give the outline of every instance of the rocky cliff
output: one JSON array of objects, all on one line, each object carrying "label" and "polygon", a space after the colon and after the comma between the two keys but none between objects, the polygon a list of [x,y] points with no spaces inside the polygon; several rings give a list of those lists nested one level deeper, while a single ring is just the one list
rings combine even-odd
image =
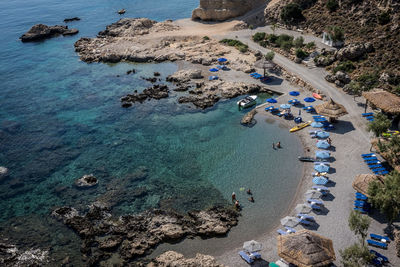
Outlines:
[{"label": "rocky cliff", "polygon": [[221,21],[243,15],[255,7],[259,7],[269,1],[265,0],[200,0],[200,6],[192,11],[192,20],[198,19],[208,21]]}]

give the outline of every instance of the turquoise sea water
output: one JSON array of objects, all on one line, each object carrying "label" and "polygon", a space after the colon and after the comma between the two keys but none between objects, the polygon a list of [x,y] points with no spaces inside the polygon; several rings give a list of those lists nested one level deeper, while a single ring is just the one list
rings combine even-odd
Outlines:
[{"label": "turquoise sea water", "polygon": [[[156,207],[171,208],[184,212],[207,207],[214,204],[226,204],[233,190],[243,199],[245,222],[259,222],[247,234],[253,236],[269,227],[291,199],[298,182],[301,166],[296,159],[301,150],[299,141],[276,123],[270,124],[261,121],[253,128],[242,127],[239,122],[244,113],[237,110],[235,99],[221,102],[211,109],[200,111],[191,106],[178,104],[175,97],[180,94],[172,92],[170,98],[149,102],[126,109],[120,107],[119,97],[136,90],[141,90],[151,85],[140,76],[151,77],[154,71],[162,72],[162,79],[178,70],[174,63],[152,64],[88,64],[80,62],[72,44],[82,36],[94,36],[107,25],[121,18],[115,11],[122,8],[127,10],[125,17],[147,17],[157,20],[188,18],[198,4],[197,0],[107,1],[16,0],[0,2],[0,29],[2,33],[0,45],[0,165],[9,168],[9,176],[0,181],[0,236],[12,238],[18,245],[29,247],[53,247],[52,254],[75,251],[79,256],[79,241],[69,230],[51,220],[49,214],[55,206],[68,205],[84,210],[86,206],[97,199],[104,199],[110,187],[119,190],[118,199],[114,199],[113,213],[118,214],[133,213]],[[55,38],[35,43],[22,43],[17,39],[35,23],[62,24],[64,18],[78,16],[83,20],[67,24],[80,30],[77,36]],[[100,181],[98,187],[82,192],[72,186],[75,179],[92,172]],[[240,191],[240,187],[252,187],[257,203],[249,206]],[[285,149],[273,151],[270,144],[279,140],[284,144]],[[137,69],[137,74],[125,75],[126,71],[133,68]],[[136,177],[138,172],[147,173],[137,180],[126,177]]]}]

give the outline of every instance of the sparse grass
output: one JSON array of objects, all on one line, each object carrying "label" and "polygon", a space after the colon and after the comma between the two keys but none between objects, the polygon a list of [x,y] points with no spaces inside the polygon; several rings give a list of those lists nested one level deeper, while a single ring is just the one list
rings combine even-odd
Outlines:
[{"label": "sparse grass", "polygon": [[347,60],[347,61],[340,62],[333,70],[334,74],[335,73],[339,71],[342,71],[347,73],[351,73],[356,67],[354,65],[351,61]]}]

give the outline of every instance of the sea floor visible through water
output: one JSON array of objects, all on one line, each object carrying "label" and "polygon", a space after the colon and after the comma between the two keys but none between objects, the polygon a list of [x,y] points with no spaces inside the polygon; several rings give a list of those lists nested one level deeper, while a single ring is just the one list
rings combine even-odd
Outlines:
[{"label": "sea floor visible through water", "polygon": [[[151,5],[137,1],[99,1],[95,6],[79,1],[40,1],[30,2],[18,1],[0,3],[1,28],[4,40],[0,44],[0,79],[1,83],[0,112],[0,165],[9,168],[9,176],[0,181],[0,236],[24,248],[51,248],[50,254],[60,260],[68,254],[79,263],[79,238],[63,225],[50,217],[51,210],[59,206],[72,206],[83,212],[92,201],[104,198],[108,189],[125,180],[131,181],[119,186],[120,198],[114,200],[113,214],[137,213],[152,208],[172,208],[184,213],[193,209],[202,209],[217,204],[229,204],[232,191],[236,193],[243,206],[241,224],[229,235],[237,235],[238,239],[255,236],[269,228],[284,211],[295,191],[301,175],[301,165],[296,159],[301,152],[300,141],[279,124],[260,121],[252,128],[240,126],[240,120],[246,111],[238,111],[235,99],[222,101],[212,108],[202,111],[191,106],[176,103],[179,93],[171,92],[170,98],[145,102],[128,109],[121,108],[119,98],[136,90],[142,90],[151,84],[140,77],[151,77],[155,71],[160,72],[162,81],[178,69],[175,63],[149,64],[87,64],[80,61],[74,50],[73,43],[82,36],[92,36],[120,18],[115,12],[122,7],[127,9],[126,17],[147,17],[158,20],[188,17],[198,1],[168,1],[154,1]],[[71,23],[71,27],[78,27],[81,33],[77,36],[56,38],[36,43],[21,43],[17,38],[35,23],[61,24],[65,17],[81,16],[81,21]],[[100,180],[97,187],[83,191],[73,187],[74,181],[85,174],[93,174]],[[251,188],[254,194],[255,203],[248,202],[244,188]],[[273,151],[271,143],[281,141],[283,149]],[[126,75],[127,71],[134,68],[137,73]],[[240,225],[248,225],[243,232]],[[260,101],[269,96],[262,95]]]}]

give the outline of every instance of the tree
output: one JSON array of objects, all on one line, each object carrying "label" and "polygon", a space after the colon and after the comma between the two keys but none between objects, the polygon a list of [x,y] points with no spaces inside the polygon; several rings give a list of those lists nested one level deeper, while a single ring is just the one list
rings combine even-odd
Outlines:
[{"label": "tree", "polygon": [[330,39],[334,42],[343,42],[344,40],[344,30],[340,27],[336,26],[332,26],[328,28],[328,32]]},{"label": "tree", "polygon": [[360,212],[352,210],[349,217],[348,222],[349,228],[357,235],[359,235],[361,239],[363,244],[364,244],[365,240],[371,220],[367,217],[362,215]]},{"label": "tree", "polygon": [[336,11],[339,6],[338,2],[335,0],[328,0],[328,2],[326,4],[327,9],[331,12],[332,12]]},{"label": "tree", "polygon": [[269,52],[264,56],[266,60],[271,61],[272,61],[275,55],[276,54],[272,51]]},{"label": "tree", "polygon": [[396,171],[392,171],[391,173],[385,176],[385,179],[383,184],[377,181],[373,181],[369,184],[368,191],[369,196],[369,201],[383,213],[384,213],[387,218],[390,226],[399,215],[400,211],[400,173]]},{"label": "tree", "polygon": [[344,267],[359,267],[366,266],[370,263],[373,258],[373,255],[369,252],[368,247],[364,245],[360,245],[359,243],[354,243],[354,244],[349,247],[348,247],[343,250],[339,250],[339,252],[342,258],[342,263]]},{"label": "tree", "polygon": [[294,41],[293,43],[296,48],[300,48],[304,46],[304,39],[301,35],[300,37],[297,37]]},{"label": "tree", "polygon": [[383,133],[387,131],[391,125],[391,121],[382,113],[376,113],[374,116],[374,120],[368,123],[367,131],[372,131],[376,137],[380,137],[382,134]]},{"label": "tree", "polygon": [[296,3],[290,3],[284,7],[283,8],[281,12],[281,18],[284,22],[289,23],[299,21],[304,19],[304,16],[303,16],[301,7]]}]

